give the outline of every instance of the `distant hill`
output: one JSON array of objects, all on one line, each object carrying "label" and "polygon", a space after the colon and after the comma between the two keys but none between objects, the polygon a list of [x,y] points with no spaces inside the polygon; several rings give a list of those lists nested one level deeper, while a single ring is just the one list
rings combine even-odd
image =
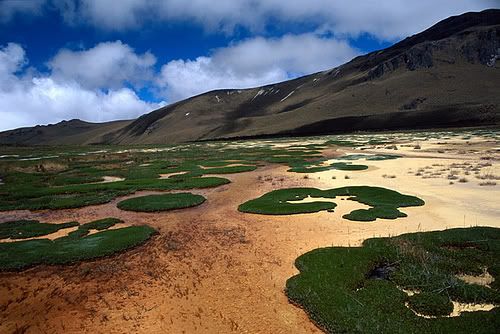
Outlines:
[{"label": "distant hill", "polygon": [[0,144],[11,145],[75,145],[90,144],[102,142],[108,134],[119,130],[131,123],[133,121],[119,121],[100,123],[91,123],[75,119],[68,121],[63,121],[56,124],[50,125],[21,128],[0,133]]},{"label": "distant hill", "polygon": [[133,120],[97,124],[74,120],[53,125],[19,129],[0,133],[0,144],[90,144],[94,143],[125,144],[155,144],[214,139],[280,135],[308,135],[367,130],[380,130],[500,125],[500,10],[493,9],[480,12],[471,12],[445,19],[423,32],[407,38],[389,48],[358,57],[339,67],[280,83],[249,89],[230,89],[211,91],[164,107]]}]

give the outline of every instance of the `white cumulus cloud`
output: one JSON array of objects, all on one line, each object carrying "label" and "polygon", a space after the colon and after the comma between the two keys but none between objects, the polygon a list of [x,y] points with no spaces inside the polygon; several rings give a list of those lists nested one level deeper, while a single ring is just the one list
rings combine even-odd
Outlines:
[{"label": "white cumulus cloud", "polygon": [[156,62],[156,58],[151,53],[147,52],[141,55],[135,53],[131,47],[119,41],[101,43],[87,50],[75,51],[66,49],[60,50],[54,58],[49,63],[54,78],[59,79],[64,81],[69,79],[74,80],[89,88],[115,88],[123,86],[123,84],[128,83],[136,85],[150,79],[152,75],[152,67]]},{"label": "white cumulus cloud", "polygon": [[354,57],[359,53],[346,42],[332,38],[326,38],[313,34],[302,34],[300,35],[286,35],[280,38],[267,39],[260,37],[245,40],[227,47],[215,50],[211,56],[198,57],[194,60],[174,60],[162,66],[161,73],[157,81],[159,87],[163,89],[166,98],[171,102],[213,89],[230,88],[245,88],[259,86],[285,80],[300,75],[327,69],[338,65]]},{"label": "white cumulus cloud", "polygon": [[17,71],[21,70],[26,63],[25,52],[23,48],[17,44],[13,43],[8,43],[4,48],[0,50],[0,78],[4,78],[0,82],[0,87],[5,84],[9,83],[9,81],[13,79],[14,75]]},{"label": "white cumulus cloud", "polygon": [[498,8],[498,0],[422,0],[418,1],[398,0],[386,0],[382,1],[370,0],[354,2],[350,0],[219,0],[147,0],[1,0],[0,5],[0,23],[12,21],[16,14],[27,15],[42,15],[44,12],[58,10],[69,25],[90,25],[99,29],[114,30],[141,29],[145,24],[181,22],[195,23],[209,30],[230,33],[237,27],[244,27],[254,31],[264,31],[269,24],[305,24],[334,30],[335,33],[356,36],[361,33],[368,33],[380,39],[392,40],[414,34],[447,17],[469,11],[479,11],[488,8]]},{"label": "white cumulus cloud", "polygon": [[361,33],[369,33],[378,38],[392,40],[416,33],[449,16],[460,14],[467,11],[475,11],[498,7],[498,0],[422,0],[418,1],[398,0],[389,0],[379,1],[371,0],[354,2],[350,0],[222,0],[215,1],[211,0],[121,0],[45,0],[57,4],[69,24],[89,24],[96,27],[113,30],[138,29],[151,22],[183,22],[196,23],[210,30],[230,32],[239,26],[255,31],[264,30],[267,24],[284,24],[289,23],[314,25],[328,27],[340,34],[355,36]]},{"label": "white cumulus cloud", "polygon": [[32,75],[30,71],[22,70],[28,62],[23,47],[10,42],[8,45],[0,49],[0,120],[0,131],[25,126],[52,123],[75,118],[95,122],[123,119],[134,118],[144,113],[159,107],[159,104],[142,101],[133,90],[124,87],[113,89],[90,89],[82,85],[75,80],[69,78],[65,80],[55,79],[50,75]]}]

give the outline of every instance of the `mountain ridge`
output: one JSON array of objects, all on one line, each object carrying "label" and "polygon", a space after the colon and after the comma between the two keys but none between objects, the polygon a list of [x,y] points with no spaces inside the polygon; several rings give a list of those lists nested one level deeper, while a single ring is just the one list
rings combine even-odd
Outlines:
[{"label": "mountain ridge", "polygon": [[[66,143],[79,144],[159,144],[203,140],[285,135],[308,135],[367,130],[385,130],[495,125],[500,124],[500,97],[498,93],[500,78],[500,10],[492,9],[479,12],[471,12],[447,18],[422,32],[409,37],[385,49],[359,56],[340,66],[287,81],[248,89],[222,89],[206,92],[153,111],[134,120],[103,123],[77,122],[12,130],[0,133],[0,143],[29,145]],[[65,135],[64,129],[74,124],[71,136]]]}]

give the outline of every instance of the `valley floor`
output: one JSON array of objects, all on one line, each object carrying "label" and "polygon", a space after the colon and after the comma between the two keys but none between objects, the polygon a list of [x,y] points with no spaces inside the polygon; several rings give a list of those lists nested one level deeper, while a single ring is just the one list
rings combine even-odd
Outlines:
[{"label": "valley floor", "polygon": [[[0,332],[35,333],[123,333],[128,332],[163,333],[321,333],[303,310],[289,303],[284,291],[285,281],[298,272],[293,263],[298,256],[316,248],[331,246],[359,246],[366,238],[398,235],[409,232],[439,230],[457,227],[482,226],[500,227],[500,185],[479,185],[486,180],[477,179],[475,175],[500,175],[498,142],[473,138],[465,140],[452,139],[421,141],[418,149],[396,143],[398,150],[393,152],[382,145],[362,150],[340,146],[322,151],[325,158],[331,159],[347,154],[389,153],[403,155],[399,159],[375,161],[352,161],[368,165],[369,169],[358,171],[329,170],[315,173],[287,173],[288,167],[277,164],[267,164],[252,172],[224,175],[232,183],[214,188],[190,191],[205,196],[208,201],[196,207],[154,214],[123,211],[115,206],[122,199],[161,192],[143,191],[116,199],[106,204],[73,209],[31,211],[21,210],[0,212],[0,222],[22,219],[33,219],[55,223],[71,221],[87,222],[105,217],[116,217],[131,225],[148,224],[160,232],[148,242],[134,249],[112,257],[65,266],[39,266],[20,272],[0,274]],[[383,187],[423,199],[426,204],[421,207],[400,208],[409,217],[392,220],[378,219],[374,222],[357,222],[343,219],[342,215],[364,205],[351,201],[337,201],[335,212],[274,216],[243,213],[237,210],[239,205],[275,189],[298,187],[334,188],[355,185],[369,185]],[[473,167],[481,165],[481,174],[474,174]]]}]

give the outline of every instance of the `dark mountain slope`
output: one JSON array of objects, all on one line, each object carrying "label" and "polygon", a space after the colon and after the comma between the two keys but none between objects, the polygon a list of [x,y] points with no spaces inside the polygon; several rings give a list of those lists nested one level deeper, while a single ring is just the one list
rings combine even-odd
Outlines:
[{"label": "dark mountain slope", "polygon": [[70,120],[51,125],[21,128],[0,133],[0,143],[7,145],[74,145],[91,144],[103,141],[107,134],[122,128],[133,121],[118,121],[102,123],[91,123],[78,120]]},{"label": "dark mountain slope", "polygon": [[437,127],[494,124],[500,122],[499,109],[500,97],[497,91],[500,80],[499,64],[495,61],[500,55],[500,10],[491,10],[478,13],[468,13],[442,21],[424,32],[408,38],[387,49],[358,57],[338,68],[273,85],[245,90],[219,90],[203,94],[143,116],[128,127],[137,129],[138,124],[148,124],[143,132],[132,132],[127,128],[116,133],[115,141],[125,143],[151,143],[278,134],[310,134],[363,129],[385,129],[421,127]]},{"label": "dark mountain slope", "polygon": [[[468,13],[446,19],[423,32],[407,38],[386,49],[358,57],[339,67],[292,80],[257,88],[240,90],[218,90],[199,95],[154,111],[120,127],[114,127],[91,142],[126,144],[165,143],[196,140],[273,135],[298,135],[370,130],[436,127],[493,125],[500,124],[500,10],[488,10],[478,13]],[[5,134],[0,134],[0,142],[4,142]]]}]

